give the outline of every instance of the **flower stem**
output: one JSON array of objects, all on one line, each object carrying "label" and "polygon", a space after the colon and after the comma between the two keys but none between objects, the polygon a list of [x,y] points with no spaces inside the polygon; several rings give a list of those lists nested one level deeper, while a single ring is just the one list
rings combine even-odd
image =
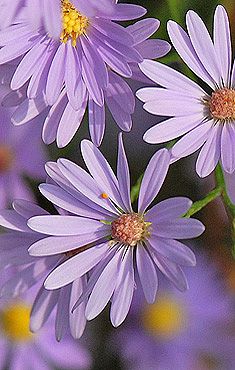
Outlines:
[{"label": "flower stem", "polygon": [[188,210],[184,216],[184,217],[188,218],[190,217],[201,210],[202,209],[208,204],[212,201],[220,196],[222,195],[223,189],[220,185],[210,192],[202,199],[193,203],[189,210]]},{"label": "flower stem", "polygon": [[222,187],[223,190],[221,196],[222,194],[222,198],[228,214],[228,212],[229,212],[228,216],[233,219],[235,218],[235,206],[231,201],[227,193],[226,186],[224,178],[223,171],[220,164],[218,164],[215,171],[215,176],[217,185]]},{"label": "flower stem", "polygon": [[135,185],[132,186],[131,191],[131,202],[133,203],[138,199],[140,188],[141,183],[143,178],[143,173],[138,179]]}]

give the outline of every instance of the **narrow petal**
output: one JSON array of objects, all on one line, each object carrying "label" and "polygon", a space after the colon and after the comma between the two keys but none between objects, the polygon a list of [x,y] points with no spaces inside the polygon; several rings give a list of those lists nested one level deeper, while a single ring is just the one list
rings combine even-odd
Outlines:
[{"label": "narrow petal", "polygon": [[67,235],[83,235],[93,231],[97,231],[102,228],[106,228],[108,227],[98,221],[81,217],[75,216],[50,215],[48,216],[38,216],[31,218],[28,222],[28,226],[33,230],[44,233],[50,235],[66,236]]},{"label": "narrow petal", "polygon": [[74,110],[78,110],[81,106],[81,101],[78,100],[76,95],[76,91],[79,83],[81,79],[81,63],[76,52],[76,50],[72,45],[70,40],[67,44],[67,56],[65,62],[66,62],[65,71],[65,80],[66,90],[68,95],[69,101]]},{"label": "narrow petal", "polygon": [[102,273],[98,279],[94,287],[90,296],[87,304],[85,313],[87,320],[91,320],[97,316],[104,308],[113,294],[115,287],[117,283],[117,278],[119,271],[121,260],[122,253],[119,250],[114,256],[104,269]]},{"label": "narrow petal", "polygon": [[83,140],[81,143],[81,149],[82,155],[88,169],[95,180],[103,192],[107,193],[108,196],[118,205],[122,208],[122,202],[118,187],[118,183],[117,179],[112,170],[109,164],[105,158],[101,153],[98,148],[95,147],[92,143],[87,140]]},{"label": "narrow petal", "polygon": [[100,107],[100,106],[95,103],[92,99],[89,99],[89,110],[88,108],[89,114],[89,129],[92,142],[97,146],[100,146],[102,142],[105,130],[105,106]]},{"label": "narrow petal", "polygon": [[38,215],[48,215],[48,212],[36,204],[33,203],[25,200],[23,200],[17,199],[19,200],[14,200],[14,202],[12,204],[16,212],[26,219],[28,219],[31,217]]},{"label": "narrow petal", "polygon": [[87,103],[87,99],[85,98],[82,105],[78,110],[74,110],[72,106],[68,103],[63,113],[59,123],[57,132],[56,137],[57,144],[59,148],[65,147],[72,139],[77,131],[81,123],[85,113]]},{"label": "narrow petal", "polygon": [[111,96],[117,103],[120,107],[120,109],[124,110],[126,113],[130,113],[130,114],[134,113],[135,105],[135,100],[134,95],[131,88],[129,86],[124,80],[124,79],[119,76],[113,72],[111,70],[109,73],[109,80],[108,91],[106,92],[107,96]]},{"label": "narrow petal", "polygon": [[160,25],[160,21],[158,19],[152,18],[148,18],[135,22],[134,24],[127,27],[128,32],[131,34],[134,39],[135,45],[140,43],[146,40],[155,33],[158,29]]},{"label": "narrow petal", "polygon": [[79,166],[72,162],[66,159],[60,158],[58,161],[59,168],[64,176],[68,179],[71,184],[80,192],[93,202],[101,207],[110,211],[111,212],[115,212],[115,209],[109,199],[102,198],[102,191],[98,187],[94,179],[83,169]]},{"label": "narrow petal", "polygon": [[107,236],[108,236],[108,231],[104,230],[93,233],[90,233],[82,235],[77,236],[55,237],[50,237],[44,238],[33,244],[28,250],[29,254],[33,256],[47,256],[52,255],[69,252],[75,250],[79,248],[87,245]]},{"label": "narrow petal", "polygon": [[60,265],[50,273],[46,280],[44,284],[46,289],[52,290],[57,289],[70,283],[82,276],[87,272],[91,270],[104,256],[107,252],[109,248],[108,242],[98,245],[78,254],[78,255],[70,258]]},{"label": "narrow petal", "polygon": [[186,278],[185,275],[180,267],[176,264],[170,261],[166,258],[162,256],[158,255],[160,254],[151,253],[153,259],[156,264],[160,270],[176,287],[178,289],[181,291],[184,291],[188,289],[188,283]]},{"label": "narrow petal", "polygon": [[171,152],[173,156],[174,157],[178,159],[187,156],[191,154],[200,148],[207,139],[212,128],[213,124],[213,120],[205,122],[198,126],[188,133],[175,144],[172,148]]},{"label": "narrow petal", "polygon": [[133,44],[134,43],[133,36],[129,34],[129,30],[128,28],[126,29],[122,26],[106,19],[100,18],[96,18],[95,21],[92,26],[94,27],[102,33],[107,37],[111,37],[114,40],[120,43],[122,43],[129,46]]},{"label": "narrow petal", "polygon": [[200,98],[206,95],[206,94],[197,84],[188,78],[172,68],[158,62],[150,60],[145,60],[140,64],[140,68],[145,75],[158,84],[159,84],[174,91],[179,91],[184,93],[187,92],[187,95],[197,98],[202,99]]},{"label": "narrow petal", "polygon": [[105,92],[109,94],[107,95],[106,96],[106,100],[105,98],[108,107],[112,115],[114,120],[120,128],[121,130],[129,132],[131,130],[132,126],[132,121],[131,114],[124,111],[120,106],[109,92],[109,90],[108,90]]},{"label": "narrow petal", "polygon": [[61,7],[59,2],[51,0],[46,0],[48,1],[44,1],[44,16],[45,26],[50,36],[51,36],[55,39],[59,39],[61,33],[62,27],[60,19],[61,15]]},{"label": "narrow petal", "polygon": [[22,232],[26,232],[30,233],[30,229],[27,227],[26,220],[21,216],[13,210],[2,210],[0,213],[0,225],[3,227],[13,230]]},{"label": "narrow petal", "polygon": [[56,102],[60,95],[65,76],[65,68],[64,68],[66,57],[66,47],[64,43],[61,43],[57,50],[55,55],[52,61],[48,75],[46,87],[46,99],[49,105],[53,105]]},{"label": "narrow petal", "polygon": [[69,323],[69,303],[71,291],[71,285],[70,285],[60,289],[57,306],[56,316],[55,323],[55,334],[57,341],[60,341],[65,334]]},{"label": "narrow petal", "polygon": [[192,71],[204,81],[212,88],[214,88],[214,82],[212,77],[211,77],[198,57],[194,49],[190,39],[187,33],[177,23],[172,21],[168,21],[167,27],[169,36],[173,45],[180,56]]},{"label": "narrow petal", "polygon": [[171,50],[171,46],[170,45],[167,41],[159,39],[147,39],[140,44],[136,45],[136,48],[139,53],[143,58],[144,59],[153,59],[160,58],[166,55]]},{"label": "narrow petal", "polygon": [[153,100],[146,102],[143,107],[146,111],[152,114],[166,116],[186,116],[196,114],[203,116],[204,105],[201,100],[197,100],[189,96],[189,97],[182,95],[178,92],[164,89],[160,89],[154,88],[154,92],[156,95]]},{"label": "narrow petal", "polygon": [[234,122],[230,122],[232,123],[226,123],[223,125],[221,139],[221,157],[222,165],[225,171],[231,174],[235,171],[235,148],[234,150],[235,135]]},{"label": "narrow petal", "polygon": [[74,339],[77,339],[81,337],[84,331],[86,325],[85,308],[85,302],[81,303],[81,305],[73,312],[72,313],[72,309],[74,305],[77,300],[77,298],[81,296],[86,286],[85,283],[86,278],[79,278],[73,282],[72,285],[70,303],[69,311],[70,313],[69,318],[70,326],[70,330],[72,335]]},{"label": "narrow petal", "polygon": [[45,323],[49,317],[52,311],[57,303],[59,294],[59,291],[48,291],[42,286],[39,291],[34,301],[30,316],[30,328],[33,332],[37,332]]},{"label": "narrow petal", "polygon": [[155,300],[158,287],[158,281],[157,272],[154,264],[151,258],[148,253],[142,245],[138,245],[136,249],[136,260],[138,272],[141,283],[145,297],[148,303],[154,303]]},{"label": "narrow petal", "polygon": [[162,201],[154,206],[149,210],[145,216],[145,220],[150,222],[155,219],[161,222],[162,221],[168,221],[166,220],[182,217],[188,210],[191,206],[193,202],[189,199],[185,197],[173,197]]},{"label": "narrow petal", "polygon": [[135,286],[134,274],[133,261],[133,249],[129,248],[125,255],[120,267],[118,279],[112,299],[110,314],[110,318],[113,326],[116,327],[120,325],[125,319],[129,311],[132,300],[134,290]]},{"label": "narrow petal", "polygon": [[66,94],[64,90],[60,95],[56,103],[51,108],[44,122],[42,134],[42,138],[45,144],[50,144],[54,141],[55,141],[58,128],[61,118],[66,107],[68,103],[68,99]]},{"label": "narrow petal", "polygon": [[199,114],[195,114],[171,118],[156,125],[147,130],[143,137],[144,140],[149,143],[164,143],[179,137],[190,131],[196,127],[203,121],[203,116],[200,112]]},{"label": "narrow petal", "polygon": [[154,235],[151,235],[151,237],[147,239],[149,243],[156,252],[159,253],[168,259],[177,264],[188,266],[195,266],[196,264],[196,258],[194,254],[188,247],[174,239],[160,238]]},{"label": "narrow petal", "polygon": [[[112,213],[104,208],[104,204],[100,205],[99,205],[92,200],[89,199],[76,189],[63,175],[59,168],[58,164],[53,162],[47,162],[46,166],[45,166],[47,174],[63,189],[69,194],[80,202],[84,203],[83,204],[82,209],[83,212],[87,211],[86,217],[90,217],[89,216],[88,212],[90,212],[94,209],[95,211],[91,218],[96,218],[97,213],[97,212],[104,216],[102,217],[97,217],[99,219],[106,219],[107,215],[109,218],[114,215],[119,214],[115,208],[113,206],[112,211]],[[101,190],[101,194],[102,192],[104,190]],[[79,207],[78,209],[78,214],[79,212]],[[54,195],[55,195],[56,198],[56,192]],[[79,214],[82,215],[83,213]]]},{"label": "narrow petal", "polygon": [[144,212],[148,206],[154,199],[158,193],[163,183],[169,168],[170,158],[169,152],[165,148],[155,153],[151,159],[145,171],[143,179],[141,184],[139,196],[138,207],[138,212]]},{"label": "narrow petal", "polygon": [[219,60],[220,64],[221,74],[225,86],[228,86],[230,81],[230,77],[232,57],[231,39],[229,21],[227,13],[223,6],[219,5],[215,10],[214,21],[214,43],[215,51],[216,55]]},{"label": "narrow petal", "polygon": [[210,133],[198,156],[196,164],[196,171],[200,177],[205,177],[209,175],[215,168],[220,158],[221,152],[221,141],[222,125],[218,124],[211,128]]},{"label": "narrow petal", "polygon": [[193,11],[188,11],[186,18],[186,22],[191,41],[196,52],[201,62],[209,73],[216,85],[220,86],[221,78],[220,70],[218,64],[218,59],[215,52],[215,49],[208,31],[207,30],[205,25],[199,16]]},{"label": "narrow petal", "polygon": [[158,237],[174,239],[187,239],[197,237],[201,235],[204,232],[205,228],[204,226],[199,220],[190,218],[180,218],[180,219],[165,221],[159,221],[158,223],[158,219],[152,226],[152,235]]},{"label": "narrow petal", "polygon": [[51,202],[57,206],[74,214],[80,216],[87,217],[93,219],[99,220],[101,219],[112,220],[115,215],[115,213],[109,211],[98,205],[94,208],[94,202],[88,202],[87,198],[83,198],[84,203],[80,200],[75,197],[77,196],[70,195],[69,191],[65,190],[57,185],[47,184],[41,184],[39,187],[40,192]]},{"label": "narrow petal", "polygon": [[14,91],[18,89],[25,84],[36,70],[38,67],[38,63],[40,63],[40,59],[44,54],[46,52],[47,44],[43,43],[44,42],[40,42],[37,44],[32,48],[30,50],[24,57],[19,64],[13,76],[11,83],[11,87]]},{"label": "narrow petal", "polygon": [[110,15],[110,19],[118,21],[125,21],[125,20],[129,21],[134,19],[139,18],[146,14],[146,12],[147,12],[145,8],[141,6],[132,4],[116,4],[114,13]]},{"label": "narrow petal", "polygon": [[130,178],[129,167],[124,147],[122,138],[122,134],[119,134],[118,158],[117,165],[117,175],[120,192],[125,209],[126,210],[131,213],[132,211],[131,201],[130,196]]},{"label": "narrow petal", "polygon": [[89,61],[86,58],[84,53],[82,51],[81,55],[82,71],[82,75],[83,79],[91,97],[97,104],[101,106],[104,105],[104,99],[102,87],[98,84],[96,77],[94,72],[90,67]]}]

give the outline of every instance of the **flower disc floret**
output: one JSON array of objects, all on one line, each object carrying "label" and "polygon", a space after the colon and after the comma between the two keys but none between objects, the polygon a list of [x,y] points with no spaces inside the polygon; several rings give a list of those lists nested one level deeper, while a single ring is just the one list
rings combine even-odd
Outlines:
[{"label": "flower disc floret", "polygon": [[89,24],[88,18],[80,13],[68,0],[62,0],[61,3],[62,6],[63,30],[60,37],[61,41],[65,43],[70,39],[72,40],[72,44],[75,48],[77,42],[77,38],[81,35],[85,34],[87,28]]},{"label": "flower disc floret", "polygon": [[211,99],[209,101],[209,108],[211,116],[216,119],[221,120],[234,120],[235,118],[235,90],[226,88],[224,88],[216,91],[212,93]]},{"label": "flower disc floret", "polygon": [[149,235],[149,223],[145,222],[142,215],[135,213],[130,214],[125,214],[121,215],[118,219],[114,220],[111,225],[112,234],[112,238],[116,241],[126,244],[130,246],[134,246],[148,235]]}]

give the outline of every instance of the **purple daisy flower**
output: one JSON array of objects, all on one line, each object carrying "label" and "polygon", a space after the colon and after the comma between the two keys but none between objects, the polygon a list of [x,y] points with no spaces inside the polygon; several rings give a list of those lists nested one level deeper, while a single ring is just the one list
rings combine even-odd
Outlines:
[{"label": "purple daisy flower", "polygon": [[[12,98],[15,103],[17,93],[25,97],[12,117],[12,122],[17,125],[25,123],[35,117],[47,107],[52,106],[43,128],[43,140],[48,144],[56,139],[58,147],[63,147],[69,143],[79,127],[88,105],[89,111],[89,127],[92,140],[96,145],[100,145],[104,134],[105,124],[105,101],[115,120],[122,130],[130,131],[132,125],[131,116],[134,110],[134,97],[130,88],[122,77],[131,78],[134,70],[146,55],[150,58],[166,54],[169,50],[169,43],[159,40],[145,40],[157,30],[159,22],[153,19],[146,19],[127,29],[112,21],[127,20],[137,18],[145,14],[146,10],[138,5],[118,4],[109,0],[109,4],[115,10],[107,15],[102,6],[91,0],[84,4],[84,9],[80,11],[79,1],[71,2],[63,0],[60,4],[63,21],[63,29],[59,40],[55,40],[47,34],[46,30],[42,27],[33,32],[29,25],[26,11],[19,21],[0,32],[0,45],[4,47],[0,51],[0,64],[8,63],[18,57],[21,59],[11,80]],[[8,95],[8,103],[13,104]]]},{"label": "purple daisy flower", "polygon": [[[159,292],[158,299],[152,306],[147,306],[140,294],[136,295],[133,304],[133,309],[129,316],[125,327],[113,337],[114,350],[119,352],[128,370],[169,370],[173,369],[182,370],[204,370],[208,369],[219,370],[232,370],[234,366],[234,337],[231,331],[231,324],[233,327],[234,311],[233,302],[226,289],[215,267],[200,255],[197,263],[197,267],[188,273],[190,289],[184,294],[172,289],[164,283]],[[213,365],[207,368],[206,363]]]},{"label": "purple daisy flower", "polygon": [[[57,340],[60,340],[69,330],[74,338],[79,338],[83,333],[86,323],[84,312],[85,308],[85,303],[79,307],[79,310],[71,315],[71,310],[77,300],[77,296],[81,295],[86,284],[86,277],[78,278],[64,288],[54,291],[49,291],[44,288],[42,284],[48,274],[52,269],[64,260],[71,256],[68,254],[60,254],[56,256],[39,258],[34,258],[28,254],[28,247],[37,241],[48,236],[40,233],[33,232],[27,225],[27,221],[30,217],[38,215],[49,215],[46,211],[34,204],[23,200],[18,200],[13,202],[13,210],[4,210],[0,212],[0,225],[8,230],[0,236],[0,270],[7,269],[6,272],[13,267],[17,268],[13,275],[4,284],[1,288],[1,296],[7,298],[16,297],[20,296],[36,284],[42,285],[35,299],[31,313],[30,327],[33,332],[37,332],[46,322],[54,309],[56,308],[55,331]],[[79,238],[76,239],[78,248],[80,244]]]},{"label": "purple daisy flower", "polygon": [[[29,253],[34,256],[51,256],[70,252],[71,258],[62,263],[51,272],[45,281],[46,289],[53,290],[63,287],[92,270],[87,287],[74,308],[88,299],[85,315],[88,320],[97,316],[103,309],[112,296],[111,319],[114,326],[118,326],[125,318],[129,310],[135,285],[135,274],[138,274],[147,301],[152,303],[155,299],[158,285],[157,268],[180,290],[187,290],[187,282],[181,266],[194,266],[196,262],[193,252],[183,244],[175,239],[188,239],[198,236],[204,231],[204,227],[199,220],[180,217],[188,210],[192,203],[189,199],[181,197],[164,200],[147,211],[148,207],[159,192],[168,170],[170,159],[170,155],[166,149],[160,150],[153,156],[148,165],[143,178],[140,190],[137,213],[133,211],[130,198],[130,177],[128,165],[121,134],[119,140],[117,168],[117,178],[104,157],[96,146],[87,140],[82,140],[81,147],[83,158],[91,174],[67,159],[60,159],[55,163],[47,163],[46,168],[48,174],[56,184],[42,184],[39,191],[57,206],[71,213],[64,216],[40,216],[31,218],[28,222],[28,226],[35,231],[49,236],[33,244],[29,249]],[[83,245],[81,249],[76,241]]]},{"label": "purple daisy flower", "polygon": [[235,132],[234,126],[235,118],[235,85],[234,78],[235,64],[232,65],[232,57],[229,22],[226,10],[221,6],[217,6],[214,17],[214,38],[213,42],[200,17],[193,11],[189,11],[186,16],[188,35],[176,22],[168,21],[168,32],[171,40],[177,52],[193,72],[209,86],[207,93],[197,84],[185,76],[169,67],[153,61],[144,61],[140,67],[143,72],[156,83],[161,85],[165,88],[145,88],[138,91],[137,96],[145,103],[143,108],[153,114],[171,116],[171,118],[154,126],[145,133],[144,140],[150,143],[160,143],[177,138],[184,135],[172,148],[172,160],[176,160],[192,153],[201,148],[196,165],[196,170],[199,176],[204,177],[211,174],[220,159],[225,172],[232,173],[235,169],[235,152],[234,148]]},{"label": "purple daisy flower", "polygon": [[70,369],[91,369],[91,357],[89,352],[81,343],[77,343],[70,337],[66,337],[62,343],[59,343],[55,340],[53,332],[53,317],[50,318],[42,330],[38,333],[32,333],[29,328],[30,318],[30,313],[32,298],[32,294],[27,294],[25,298],[6,300],[1,299],[0,310],[1,336],[0,334],[0,370],[9,369],[9,370],[24,369],[50,370],[56,367]]},{"label": "purple daisy flower", "polygon": [[[46,160],[46,155],[39,135],[42,126],[38,119],[34,119],[32,126],[26,125],[23,127],[14,127],[10,120],[10,112],[1,108],[0,111],[0,188],[0,208],[6,208],[14,199],[19,198],[30,200],[34,198],[29,186],[23,178],[23,174],[41,181],[45,177],[44,164]],[[30,134],[30,141],[28,139]]]}]

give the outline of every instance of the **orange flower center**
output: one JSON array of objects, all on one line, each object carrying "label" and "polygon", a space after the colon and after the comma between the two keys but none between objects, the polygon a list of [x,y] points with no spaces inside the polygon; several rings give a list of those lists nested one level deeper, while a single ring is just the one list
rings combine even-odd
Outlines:
[{"label": "orange flower center", "polygon": [[209,101],[209,110],[212,117],[216,119],[223,120],[231,120],[235,119],[235,90],[230,89],[226,88],[224,88],[216,91],[212,93],[211,99]]},{"label": "orange flower center", "polygon": [[149,235],[149,230],[150,223],[144,221],[143,216],[136,213],[130,214],[122,214],[119,218],[112,222],[111,227],[112,233],[111,235],[114,240],[122,243],[127,245],[134,246],[140,241]]}]

